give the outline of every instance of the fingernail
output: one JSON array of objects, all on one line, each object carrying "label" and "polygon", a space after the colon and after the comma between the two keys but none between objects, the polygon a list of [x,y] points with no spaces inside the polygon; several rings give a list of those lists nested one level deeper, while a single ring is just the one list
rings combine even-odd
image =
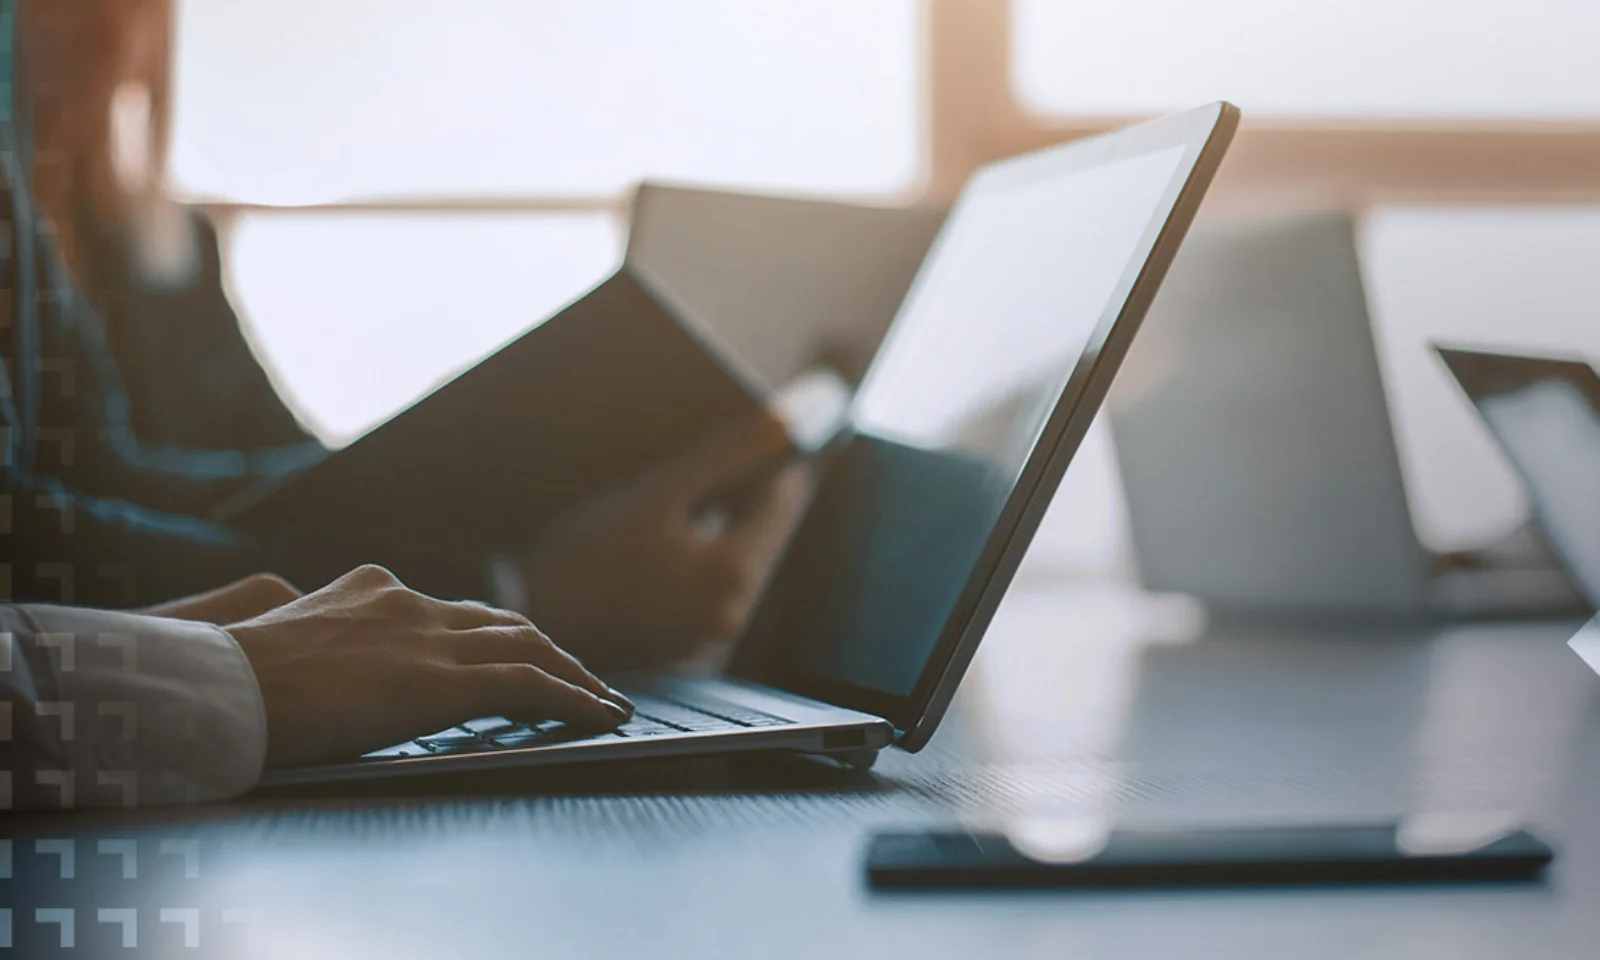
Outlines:
[{"label": "fingernail", "polygon": [[626,696],[622,693],[614,688],[607,686],[606,688],[611,699],[619,705],[625,708],[631,714],[636,708],[635,704]]},{"label": "fingernail", "polygon": [[619,724],[627,722],[631,717],[631,713],[618,704],[605,700],[601,700],[608,714]]}]

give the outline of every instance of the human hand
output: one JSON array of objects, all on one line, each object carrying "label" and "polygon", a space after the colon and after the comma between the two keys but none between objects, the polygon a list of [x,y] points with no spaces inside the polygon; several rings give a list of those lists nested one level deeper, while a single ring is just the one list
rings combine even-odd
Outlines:
[{"label": "human hand", "polygon": [[225,626],[249,659],[260,687],[268,721],[268,766],[301,765],[349,758],[478,716],[553,719],[596,730],[612,729],[629,719],[633,707],[520,615],[472,603],[440,601],[409,589],[382,567],[362,566],[317,591],[259,615]]},{"label": "human hand", "polygon": [[164,602],[138,611],[147,615],[197,621],[222,625],[258,616],[301,597],[303,593],[281,577],[265,573],[257,573],[207,592]]},{"label": "human hand", "polygon": [[739,422],[676,460],[586,502],[553,523],[521,558],[530,611],[553,636],[591,662],[613,668],[640,668],[677,662],[707,644],[736,637],[742,630],[781,551],[804,512],[812,487],[811,469],[801,464],[787,466],[766,482],[759,495],[716,524],[705,524],[697,514],[708,498],[794,453],[782,422],[764,412]]}]

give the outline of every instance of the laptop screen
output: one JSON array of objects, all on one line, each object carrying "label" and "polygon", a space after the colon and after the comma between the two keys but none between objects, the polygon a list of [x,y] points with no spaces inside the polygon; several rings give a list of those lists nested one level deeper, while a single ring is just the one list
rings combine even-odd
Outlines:
[{"label": "laptop screen", "polygon": [[1577,361],[1509,356],[1439,348],[1439,352],[1523,480],[1544,533],[1561,556],[1576,585],[1593,608],[1600,609],[1600,378],[1589,365]]},{"label": "laptop screen", "polygon": [[975,580],[981,587],[998,563],[986,553],[1006,526],[1004,514],[1022,486],[1039,481],[1026,470],[1038,449],[1047,457],[1061,433],[1047,429],[1058,410],[1069,407],[1125,304],[1205,140],[1167,138],[1063,167],[1060,148],[988,168],[973,178],[945,222],[854,400],[851,440],[829,465],[817,496],[753,623],[735,671],[784,688],[888,716],[917,698],[933,667],[942,670],[950,655],[943,647]]}]

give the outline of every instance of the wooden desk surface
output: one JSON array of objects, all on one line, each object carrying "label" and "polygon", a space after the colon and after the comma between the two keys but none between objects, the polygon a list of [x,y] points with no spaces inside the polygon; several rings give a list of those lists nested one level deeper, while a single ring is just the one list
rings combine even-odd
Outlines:
[{"label": "wooden desk surface", "polygon": [[[655,765],[532,778],[525,774],[419,784],[400,794],[325,793],[262,798],[196,811],[13,821],[0,863],[0,895],[11,900],[10,943],[19,956],[51,956],[63,921],[57,911],[71,908],[75,947],[64,956],[455,957],[691,956],[696,957],[1142,957],[1593,960],[1600,942],[1600,681],[1566,645],[1575,623],[1489,624],[1426,631],[1221,631],[1196,640],[1128,598],[1025,590],[1005,607],[945,729],[920,756],[887,754],[869,776],[799,760]],[[1272,822],[1441,818],[1501,812],[1527,822],[1559,849],[1544,885],[1383,889],[883,895],[864,887],[860,855],[873,826],[1094,814],[1131,822]],[[137,949],[121,946],[132,915]]]}]

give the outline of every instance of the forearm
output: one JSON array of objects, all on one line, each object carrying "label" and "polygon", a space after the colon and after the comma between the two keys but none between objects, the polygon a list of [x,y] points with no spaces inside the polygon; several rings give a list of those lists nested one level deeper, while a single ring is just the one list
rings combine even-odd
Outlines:
[{"label": "forearm", "polygon": [[251,788],[260,776],[267,748],[265,714],[250,662],[225,631],[209,625],[123,613],[41,605],[0,606],[0,709],[9,721],[9,737],[0,737],[0,782],[9,781],[8,789],[0,792],[0,807],[39,809],[191,803],[226,798]]},{"label": "forearm", "polygon": [[261,572],[206,592],[166,601],[134,612],[150,616],[197,621],[224,627],[255,617],[275,609],[300,597],[302,593],[282,578]]}]

